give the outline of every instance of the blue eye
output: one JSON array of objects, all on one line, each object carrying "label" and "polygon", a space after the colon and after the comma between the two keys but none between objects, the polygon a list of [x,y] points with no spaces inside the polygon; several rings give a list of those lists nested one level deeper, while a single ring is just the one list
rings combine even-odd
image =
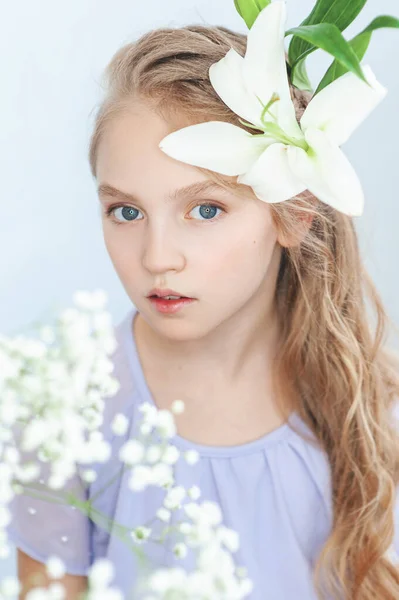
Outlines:
[{"label": "blue eye", "polygon": [[215,217],[215,209],[220,211],[225,212],[222,208],[216,205],[209,203],[202,203],[204,204],[199,204],[195,206],[192,210],[198,208],[200,209],[200,213],[205,219],[206,220],[211,221],[216,220]]},{"label": "blue eye", "polygon": [[[115,210],[122,209],[121,213],[123,217],[127,221],[115,219],[117,224],[121,224],[124,222],[139,220],[135,218],[139,210],[129,205],[118,205],[116,206],[110,206],[106,211],[107,218],[115,214]],[[215,209],[220,211],[225,212],[225,210],[217,205],[209,203],[203,203],[195,206],[190,212],[199,207],[201,216],[204,217],[203,221],[215,221],[218,217],[215,218]]]},{"label": "blue eye", "polygon": [[[119,205],[117,206],[112,206],[107,209],[106,214],[108,217],[112,214],[113,216],[115,211],[118,209],[122,209],[122,213],[124,218],[128,221],[131,221],[138,220],[134,218],[137,212],[139,212],[138,210],[131,206],[127,205]],[[123,223],[123,221],[118,221],[117,219],[117,223]]]}]

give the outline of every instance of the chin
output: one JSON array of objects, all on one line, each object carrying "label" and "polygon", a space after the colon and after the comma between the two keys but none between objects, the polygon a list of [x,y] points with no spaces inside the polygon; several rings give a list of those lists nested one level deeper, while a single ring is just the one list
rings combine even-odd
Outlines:
[{"label": "chin", "polygon": [[146,320],[149,326],[159,335],[167,339],[172,342],[187,342],[194,341],[203,337],[206,333],[199,323],[197,319],[173,315],[160,315]]}]

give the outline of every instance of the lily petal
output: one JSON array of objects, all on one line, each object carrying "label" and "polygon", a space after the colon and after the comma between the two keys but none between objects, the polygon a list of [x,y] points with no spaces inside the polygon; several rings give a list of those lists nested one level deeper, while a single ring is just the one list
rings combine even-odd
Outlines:
[{"label": "lily petal", "polygon": [[[277,93],[281,99],[271,106],[271,112],[277,119],[278,124],[290,135],[298,138],[303,137],[295,116],[295,109],[291,99],[285,57],[284,38],[285,40],[286,4],[284,0],[278,0],[266,6],[259,14],[247,36],[247,47],[242,69],[243,78],[246,89],[252,94],[258,96],[264,105],[269,102],[273,93]],[[266,115],[265,119],[270,121],[270,115]]]},{"label": "lily petal", "polygon": [[225,104],[236,114],[245,120],[259,127],[263,131],[263,125],[260,119],[262,107],[258,99],[246,89],[244,82],[242,69],[243,69],[244,58],[236,52],[234,48],[231,48],[224,57],[209,68],[209,77],[212,85],[216,92]]},{"label": "lily petal", "polygon": [[180,161],[228,175],[238,175],[246,172],[253,164],[264,150],[273,141],[265,137],[254,136],[243,129],[227,122],[219,121],[209,121],[182,128],[165,136],[159,144],[159,148],[168,155]]},{"label": "lily petal", "polygon": [[306,185],[293,173],[289,165],[287,155],[287,145],[279,143],[274,143],[263,152],[256,162],[248,172],[238,177],[238,183],[242,183],[252,187],[257,197],[261,200],[270,203],[278,203],[293,197],[306,189]]},{"label": "lily petal", "polygon": [[319,129],[325,132],[331,142],[339,146],[348,140],[351,134],[387,94],[387,90],[378,82],[371,68],[367,64],[361,67],[370,86],[365,83],[356,75],[351,72],[346,73],[324,88],[312,98],[302,116],[300,123],[304,132],[310,127]]},{"label": "lily petal", "polygon": [[298,147],[289,146],[287,151],[288,161],[293,172],[306,184],[306,188],[321,201],[350,216],[359,216],[363,213],[364,201],[364,196],[361,184],[350,162],[337,145],[331,143],[325,132],[310,128],[305,131],[305,138],[313,152],[307,152]]}]

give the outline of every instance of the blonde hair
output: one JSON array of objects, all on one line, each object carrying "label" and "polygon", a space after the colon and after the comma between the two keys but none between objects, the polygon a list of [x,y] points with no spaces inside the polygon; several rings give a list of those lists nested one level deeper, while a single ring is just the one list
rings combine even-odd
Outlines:
[{"label": "blonde hair", "polygon": [[[380,598],[385,600],[399,598],[399,571],[384,555],[393,542],[395,489],[399,482],[399,436],[393,420],[393,404],[399,397],[399,359],[383,345],[389,319],[376,289],[362,263],[356,234],[352,219],[319,201],[307,191],[288,201],[270,205],[275,224],[286,236],[296,238],[302,220],[311,218],[311,225],[300,243],[283,248],[276,290],[276,306],[282,329],[281,343],[276,360],[276,382],[289,381],[296,398],[282,408],[288,414],[295,409],[314,433],[327,454],[331,470],[333,513],[332,530],[315,565],[314,578],[318,595],[321,599],[325,590],[335,598],[370,600]],[[167,121],[181,126],[212,120],[221,120],[246,128],[221,100],[211,85],[208,74],[210,65],[221,59],[231,47],[244,57],[247,37],[220,26],[189,25],[181,28],[161,28],[148,32],[135,42],[126,44],[114,55],[105,72],[107,94],[98,111],[90,144],[89,158],[92,175],[96,178],[96,156],[103,131],[114,118],[128,110],[135,100],[142,100]],[[252,190],[230,178],[205,169],[198,169],[239,194],[250,194]],[[299,120],[311,96],[291,86],[291,93]],[[369,299],[376,321],[375,331],[367,315],[365,297]]]}]

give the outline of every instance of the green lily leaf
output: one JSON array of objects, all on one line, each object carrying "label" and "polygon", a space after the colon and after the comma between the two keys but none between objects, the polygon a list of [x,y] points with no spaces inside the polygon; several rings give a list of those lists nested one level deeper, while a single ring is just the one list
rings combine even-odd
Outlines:
[{"label": "green lily leaf", "polygon": [[[342,33],[354,20],[366,4],[367,0],[317,0],[316,4],[311,12],[299,26],[305,26],[326,23],[335,24]],[[312,42],[298,37],[293,37],[290,43],[288,51],[289,64],[293,66],[303,55],[308,50],[312,47]]]},{"label": "green lily leaf", "polygon": [[260,12],[267,6],[271,3],[271,0],[234,0],[235,7],[238,13],[243,19],[246,23],[249,30],[252,26]]},{"label": "green lily leaf", "polygon": [[291,74],[290,79],[294,86],[302,90],[313,91],[311,83],[308,76],[306,68],[305,59],[298,61],[295,65],[291,70]]},{"label": "green lily leaf", "polygon": [[[367,27],[351,40],[348,42],[358,57],[359,61],[361,61],[367,51],[373,31],[382,28],[399,28],[399,19],[386,15],[382,15],[375,18]],[[315,95],[333,81],[348,71],[349,70],[336,60],[334,60],[320,82],[316,90]]]},{"label": "green lily leaf", "polygon": [[344,37],[336,25],[328,23],[321,23],[316,25],[302,26],[291,29],[285,32],[285,36],[289,35],[293,35],[311,43],[313,47],[308,49],[297,61],[303,61],[308,54],[319,48],[329,53],[349,70],[366,82],[358,57],[353,49]]}]

